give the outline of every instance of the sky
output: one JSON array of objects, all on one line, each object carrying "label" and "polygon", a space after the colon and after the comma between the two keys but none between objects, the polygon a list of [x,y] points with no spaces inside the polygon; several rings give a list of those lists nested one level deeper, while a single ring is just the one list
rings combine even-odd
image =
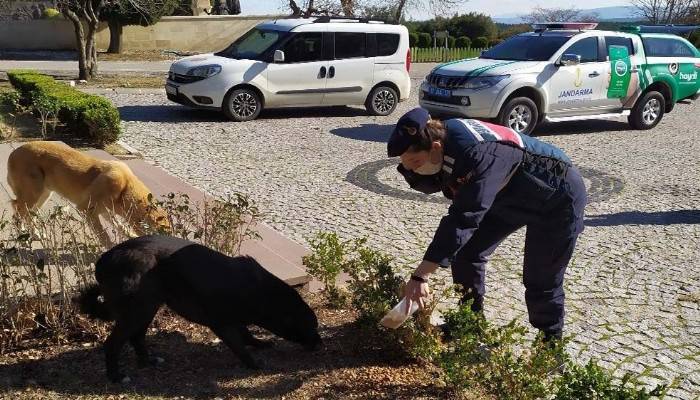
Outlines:
[{"label": "sky", "polygon": [[[584,7],[581,1],[563,0],[470,0],[457,10],[459,13],[478,12],[493,16],[511,16],[524,14],[534,7],[538,5],[545,8],[554,7],[577,7],[581,9],[588,9],[612,6],[621,6],[630,5],[630,1],[620,0],[586,0]],[[282,0],[240,0],[243,15],[287,14],[288,10],[285,6],[289,2]],[[432,15],[425,13],[409,12],[409,19],[423,19],[432,17]],[[297,1],[298,4],[303,1]]]}]

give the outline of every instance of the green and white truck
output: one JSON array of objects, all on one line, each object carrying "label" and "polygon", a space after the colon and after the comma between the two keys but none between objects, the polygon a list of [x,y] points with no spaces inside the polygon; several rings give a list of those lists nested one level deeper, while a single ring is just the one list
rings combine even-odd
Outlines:
[{"label": "green and white truck", "polygon": [[688,41],[675,33],[686,32],[697,27],[668,27],[646,26],[627,27],[618,31],[596,30],[596,23],[549,23],[534,25],[535,31],[517,35],[486,51],[479,57],[440,65],[431,71],[422,84],[419,93],[420,105],[434,114],[489,119],[525,134],[531,134],[539,123],[627,117],[631,126],[637,129],[651,129],[659,123],[665,113],[672,111],[677,102],[700,97],[700,52]]}]

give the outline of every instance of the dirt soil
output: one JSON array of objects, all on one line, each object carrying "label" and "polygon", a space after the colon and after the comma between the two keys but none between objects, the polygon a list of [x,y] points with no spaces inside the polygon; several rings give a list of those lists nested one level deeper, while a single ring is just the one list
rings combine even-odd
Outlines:
[{"label": "dirt soil", "polygon": [[[254,331],[257,337],[273,341],[273,347],[266,349],[252,349],[253,355],[264,367],[259,371],[246,370],[233,354],[207,329],[179,318],[166,309],[161,311],[152,325],[147,338],[151,351],[167,360],[160,366],[137,370],[132,348],[124,349],[121,368],[133,379],[129,384],[113,384],[106,381],[103,355],[99,346],[105,334],[98,334],[93,341],[53,345],[38,339],[24,343],[25,348],[0,356],[0,399],[182,399],[438,399],[475,399],[481,397],[452,391],[440,383],[438,370],[434,366],[417,363],[387,341],[385,336],[373,329],[363,329],[354,324],[355,313],[345,310],[331,310],[324,307],[319,296],[306,294],[307,301],[316,310],[324,343],[321,350],[309,352],[292,343],[274,337],[261,330]],[[106,332],[105,325],[96,327],[95,332]]]},{"label": "dirt soil", "polygon": [[129,88],[164,88],[166,78],[166,74],[160,75],[121,74],[117,75],[109,74],[103,74],[96,78],[91,80],[84,84],[80,84],[77,88]]},{"label": "dirt soil", "polygon": [[190,55],[199,54],[195,52],[191,52],[174,50],[163,50],[159,51],[147,50],[130,50],[128,51],[124,51],[119,54],[111,54],[104,51],[98,52],[98,61],[161,61],[176,60]]}]

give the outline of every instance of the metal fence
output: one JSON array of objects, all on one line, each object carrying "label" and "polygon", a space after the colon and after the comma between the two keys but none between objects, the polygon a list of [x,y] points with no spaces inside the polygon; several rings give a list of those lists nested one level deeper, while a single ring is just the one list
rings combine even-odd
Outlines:
[{"label": "metal fence", "polygon": [[411,54],[412,62],[418,63],[427,62],[446,62],[469,58],[478,57],[484,49],[468,48],[444,48],[439,47],[435,48],[411,48]]}]

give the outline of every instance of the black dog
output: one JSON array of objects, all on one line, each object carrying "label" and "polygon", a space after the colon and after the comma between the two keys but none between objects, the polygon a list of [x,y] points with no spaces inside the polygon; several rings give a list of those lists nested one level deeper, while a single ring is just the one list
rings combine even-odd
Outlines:
[{"label": "black dog", "polygon": [[311,351],[321,343],[316,315],[293,288],[267,271],[251,257],[230,257],[193,242],[173,237],[153,235],[128,240],[105,252],[96,263],[95,275],[98,285],[88,288],[81,293],[79,300],[82,311],[94,318],[116,321],[111,333],[104,343],[108,379],[119,382],[126,377],[119,372],[118,361],[120,350],[128,340],[134,347],[140,367],[151,363],[145,344],[146,331],[159,308],[164,304],[188,320],[209,327],[249,368],[259,368],[244,345],[265,346],[247,330],[247,325],[257,325],[285,339],[301,344]]}]

